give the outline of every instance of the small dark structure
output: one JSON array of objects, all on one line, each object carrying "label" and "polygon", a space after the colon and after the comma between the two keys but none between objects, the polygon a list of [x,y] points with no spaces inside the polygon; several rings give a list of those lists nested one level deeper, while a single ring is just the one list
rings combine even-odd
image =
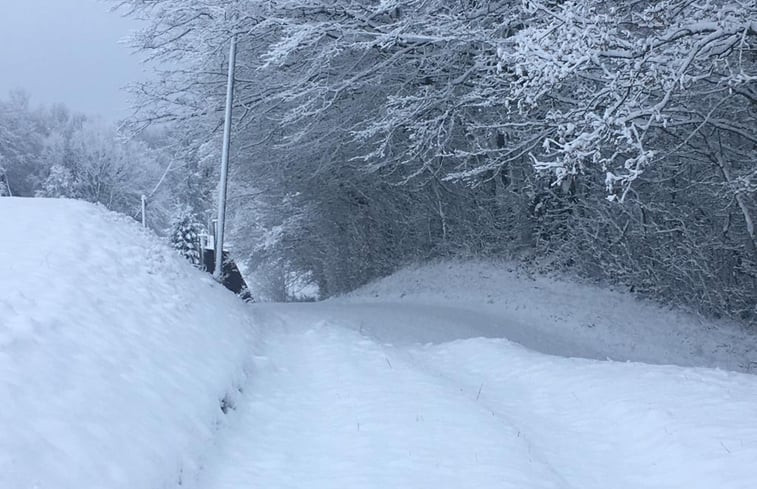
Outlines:
[{"label": "small dark structure", "polygon": [[[253,298],[250,293],[247,285],[238,267],[230,256],[228,250],[223,250],[222,280],[222,284],[241,298],[247,302],[254,302]],[[215,267],[215,251],[207,237],[208,236],[201,236],[200,243],[200,268],[213,275]]]}]

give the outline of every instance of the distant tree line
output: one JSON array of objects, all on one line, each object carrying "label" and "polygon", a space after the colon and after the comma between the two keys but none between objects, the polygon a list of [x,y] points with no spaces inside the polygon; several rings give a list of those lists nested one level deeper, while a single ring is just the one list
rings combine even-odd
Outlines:
[{"label": "distant tree line", "polygon": [[184,153],[183,146],[167,128],[126,134],[114,124],[73,112],[62,104],[36,107],[31,104],[29,94],[16,90],[0,101],[0,196],[64,198],[78,199],[101,204],[109,209],[141,219],[141,196],[148,196],[147,224],[161,234],[173,232],[169,228],[189,219],[203,221],[203,210],[209,207],[209,203],[201,200],[210,196],[197,188],[208,186],[199,182],[213,173],[203,170]]},{"label": "distant tree line", "polygon": [[445,256],[500,256],[521,259],[543,269],[572,271],[587,277],[623,284],[640,294],[691,307],[710,314],[755,322],[757,289],[757,52],[757,5],[735,0],[621,0],[617,1],[347,0],[116,0],[118,4],[150,23],[132,42],[161,69],[156,80],[132,87],[139,99],[135,127],[170,123],[181,136],[186,155],[216,156],[224,96],[227,46],[234,35],[239,41],[231,206],[235,248],[259,274],[270,277],[271,295],[281,297],[288,280],[313,280],[325,296],[346,292],[407,262]]}]

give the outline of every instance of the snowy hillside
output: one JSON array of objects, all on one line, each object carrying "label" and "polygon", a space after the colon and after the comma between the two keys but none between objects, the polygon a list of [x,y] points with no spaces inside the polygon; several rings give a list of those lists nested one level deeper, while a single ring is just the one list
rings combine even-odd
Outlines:
[{"label": "snowy hillside", "polygon": [[408,268],[330,302],[334,304],[370,304],[379,305],[394,304],[393,311],[436,316],[436,322],[414,333],[419,341],[430,342],[479,336],[510,339],[536,351],[555,355],[676,365],[714,367],[745,372],[757,371],[757,335],[734,323],[707,320],[695,315],[668,309],[637,299],[630,293],[584,284],[577,281],[529,274],[517,265],[505,262],[453,261]]},{"label": "snowy hillside", "polygon": [[79,201],[1,198],[0,223],[3,238],[0,251],[0,489],[158,488],[175,486],[182,478],[192,478],[202,462],[203,445],[211,438],[222,415],[219,403],[226,396],[233,396],[243,380],[252,336],[251,322],[241,303],[207,276],[191,268],[169,248],[128,219]]}]

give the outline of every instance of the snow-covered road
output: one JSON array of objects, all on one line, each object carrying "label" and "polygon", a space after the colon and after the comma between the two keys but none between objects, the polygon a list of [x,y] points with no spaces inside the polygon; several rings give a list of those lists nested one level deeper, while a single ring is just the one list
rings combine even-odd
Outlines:
[{"label": "snow-covered road", "polygon": [[[304,488],[426,488],[661,488],[754,488],[757,481],[757,380],[752,376],[715,370],[606,362],[546,355],[500,339],[466,338],[466,321],[463,314],[440,326],[432,314],[424,320],[419,309],[352,305],[309,305],[256,307],[257,320],[266,330],[248,386],[200,479],[199,488],[208,489],[251,487]],[[468,337],[481,332],[471,326]]]},{"label": "snow-covered road", "polygon": [[[639,302],[629,295],[547,277],[529,277],[492,264],[441,264],[425,269],[408,269],[347,296],[316,304],[246,305],[133,221],[79,201],[2,198],[0,208],[5,240],[0,249],[0,489],[266,488],[349,489],[555,488],[578,489],[751,489],[757,487],[757,376],[746,374],[757,364],[755,334],[725,325],[703,325],[691,317]],[[607,356],[638,363],[606,362]]]}]

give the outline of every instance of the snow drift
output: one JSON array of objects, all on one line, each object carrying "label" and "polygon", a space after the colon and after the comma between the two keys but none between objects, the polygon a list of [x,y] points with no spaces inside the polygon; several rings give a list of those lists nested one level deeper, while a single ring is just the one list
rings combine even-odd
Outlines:
[{"label": "snow drift", "polygon": [[[585,283],[565,277],[532,274],[513,263],[492,261],[449,261],[407,268],[346,295],[327,301],[332,305],[329,312],[334,318],[348,315],[352,309],[371,304],[378,308],[391,304],[394,313],[428,318],[430,314],[437,317],[433,326],[426,321],[414,321],[403,333],[403,342],[437,343],[475,337],[505,338],[542,353],[571,357],[717,368],[752,373],[757,372],[757,335],[740,325],[731,322],[708,320],[700,316],[637,299],[630,292]],[[381,337],[381,321],[364,317],[363,331]]]},{"label": "snow drift", "polygon": [[191,483],[202,462],[201,447],[210,440],[222,416],[219,402],[233,396],[242,382],[254,332],[244,304],[205,274],[193,269],[163,243],[130,220],[81,201],[4,198],[0,200],[0,226],[3,238],[0,249],[0,488],[156,488]]}]

